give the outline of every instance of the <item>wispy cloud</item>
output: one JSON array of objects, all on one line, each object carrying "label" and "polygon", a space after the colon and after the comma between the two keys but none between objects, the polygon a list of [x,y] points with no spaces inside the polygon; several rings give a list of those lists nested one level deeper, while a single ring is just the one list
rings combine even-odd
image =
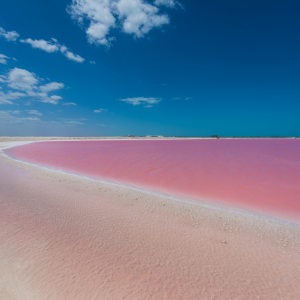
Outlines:
[{"label": "wispy cloud", "polygon": [[84,124],[84,123],[80,121],[84,121],[88,119],[84,118],[75,119],[71,118],[57,118],[57,119],[62,121],[64,124],[71,125],[80,125]]},{"label": "wispy cloud", "polygon": [[33,40],[29,38],[24,40],[25,39],[20,40],[20,42],[30,44],[33,48],[38,49],[51,53],[60,51],[67,59],[77,62],[81,63],[85,61],[85,59],[69,50],[66,46],[60,44],[57,39],[53,38],[49,41],[43,40],[44,39],[37,40]]},{"label": "wispy cloud", "polygon": [[1,96],[0,97],[0,105],[4,104],[5,106],[5,104],[7,105],[11,105],[14,103],[12,101],[8,100]]},{"label": "wispy cloud", "polygon": [[0,91],[0,104],[15,104],[10,100],[14,100],[23,97],[27,97],[27,94],[19,92],[14,92],[10,91],[7,93]]},{"label": "wispy cloud", "polygon": [[31,48],[39,49],[45,51],[49,53],[56,52],[59,50],[59,46],[57,45],[58,44],[52,41],[54,40],[50,41],[46,41],[41,39],[39,40],[33,40],[30,38],[29,38],[25,40],[24,39],[20,40],[20,42],[29,44],[33,47]]},{"label": "wispy cloud", "polygon": [[68,103],[62,103],[62,105],[69,105],[67,106],[71,105],[76,106],[76,103],[70,102],[66,102]]},{"label": "wispy cloud", "polygon": [[65,84],[56,82],[52,82],[45,85],[41,86],[40,85],[40,90],[43,92],[48,93],[55,90],[61,89],[65,86],[63,85]]},{"label": "wispy cloud", "polygon": [[[64,45],[60,44],[57,39],[53,38],[52,37],[50,41],[47,41],[43,39],[34,39],[29,38],[25,39],[22,39],[18,40],[22,43],[30,44],[32,48],[42,50],[48,53],[52,53],[60,51],[67,59],[80,63],[82,63],[86,60],[79,55],[75,54],[69,49]],[[6,32],[1,26],[0,28],[0,36],[3,36],[6,40],[11,41],[17,41],[19,34],[15,31]],[[6,57],[3,57],[1,62],[1,56],[0,59],[0,63],[2,63],[6,64],[6,60],[3,60]]]},{"label": "wispy cloud", "polygon": [[151,107],[155,104],[159,103],[162,99],[160,98],[148,97],[150,98],[140,97],[137,97],[133,98],[120,99],[118,100],[123,101],[127,103],[131,104],[135,106],[137,105],[144,104],[146,108],[147,107],[149,108]]},{"label": "wispy cloud", "polygon": [[31,114],[39,116],[41,116],[44,115],[40,112],[36,110],[26,110],[26,113],[27,111],[30,115]]},{"label": "wispy cloud", "polygon": [[16,31],[5,31],[1,26],[0,28],[0,36],[4,37],[7,41],[16,41],[18,39],[19,35]]},{"label": "wispy cloud", "polygon": [[6,110],[2,110],[4,111],[0,111],[0,124],[18,124],[24,126],[45,126],[53,128],[53,126],[57,126],[61,128],[65,128],[67,126],[72,126],[72,124],[64,124],[66,123],[55,121],[46,121],[42,120],[38,117],[34,116],[24,117],[20,117],[19,115],[20,111]]},{"label": "wispy cloud", "polygon": [[9,111],[0,111],[0,123],[32,123],[30,124],[35,123],[38,121],[40,121],[40,119],[36,117],[17,117],[10,114],[15,114],[15,112],[13,111],[7,110]]},{"label": "wispy cloud", "polygon": [[7,64],[7,59],[11,59],[3,54],[0,54],[0,63],[3,64]]},{"label": "wispy cloud", "polygon": [[100,113],[104,111],[109,111],[106,109],[98,109],[93,111],[96,113]]},{"label": "wispy cloud", "polygon": [[77,121],[64,121],[64,123],[69,124],[75,125],[84,124],[84,123]]},{"label": "wispy cloud", "polygon": [[90,61],[90,64],[92,64],[96,65],[96,62],[94,61]]},{"label": "wispy cloud", "polygon": [[120,27],[122,31],[128,34],[132,34],[137,38],[144,37],[148,32],[154,28],[159,28],[169,23],[169,16],[164,13],[160,13],[160,6],[164,5],[170,8],[174,8],[177,3],[173,0],[158,0],[151,4],[149,2],[141,0],[72,0],[72,4],[67,8],[67,12],[78,22],[80,26],[84,28],[86,23],[90,24],[85,29],[89,43],[94,43],[98,45],[104,45],[109,47],[114,37],[109,37],[110,28]]},{"label": "wispy cloud", "polygon": [[175,97],[171,99],[174,100],[190,100],[194,98],[192,97],[184,97],[186,98],[179,97]]},{"label": "wispy cloud", "polygon": [[60,49],[61,53],[63,53],[67,59],[80,63],[82,63],[86,60],[80,56],[75,54],[67,49],[67,47],[63,46]]},{"label": "wispy cloud", "polygon": [[46,97],[42,97],[40,100],[40,102],[54,104],[56,104],[54,105],[58,104],[59,100],[60,100],[63,98],[57,95],[53,95],[49,97],[48,96]]},{"label": "wispy cloud", "polygon": [[157,6],[165,6],[171,8],[176,8],[174,7],[178,6],[182,8],[182,6],[178,1],[172,0],[155,0],[154,3]]},{"label": "wispy cloud", "polygon": [[7,93],[2,92],[4,91],[0,91],[0,96],[4,97],[5,98],[10,100],[17,99],[21,97],[26,97],[27,95],[27,94],[20,92],[14,92],[10,91]]}]

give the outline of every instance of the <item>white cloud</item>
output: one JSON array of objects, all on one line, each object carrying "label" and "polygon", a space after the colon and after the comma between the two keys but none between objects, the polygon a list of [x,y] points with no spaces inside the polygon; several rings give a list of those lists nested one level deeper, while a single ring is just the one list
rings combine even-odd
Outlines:
[{"label": "white cloud", "polygon": [[88,23],[88,25],[85,29],[89,43],[102,44],[110,47],[111,41],[115,39],[114,37],[109,37],[110,28],[121,27],[123,32],[134,35],[135,37],[140,38],[149,32],[152,28],[159,28],[164,25],[169,23],[169,18],[167,14],[161,14],[158,7],[163,5],[174,9],[176,3],[175,0],[155,0],[154,5],[144,0],[72,0],[72,4],[66,9],[73,19],[77,20],[80,26],[83,27]]},{"label": "white cloud", "polygon": [[172,98],[172,100],[182,100],[180,99],[185,100],[190,100],[194,98],[192,97],[188,97],[184,98],[178,97],[174,97],[176,98]]},{"label": "white cloud", "polygon": [[84,118],[75,119],[71,118],[57,118],[57,119],[62,121],[62,122],[66,124],[72,125],[85,124],[80,121],[84,121],[88,119]]},{"label": "white cloud", "polygon": [[51,92],[52,91],[60,89],[64,87],[64,85],[65,84],[56,82],[52,82],[50,83],[49,83],[45,85],[39,87],[42,92],[47,93]]},{"label": "white cloud", "polygon": [[1,83],[5,83],[7,81],[7,77],[5,76],[0,76],[0,81]]},{"label": "white cloud", "polygon": [[78,55],[70,51],[66,46],[59,44],[58,40],[54,38],[53,37],[50,41],[42,40],[44,39],[37,40],[33,40],[29,38],[25,40],[20,40],[20,42],[29,44],[34,48],[38,49],[51,53],[59,51],[67,58],[70,60],[81,63],[85,61],[85,59]]},{"label": "white cloud", "polygon": [[180,7],[182,5],[180,4],[176,1],[172,0],[155,0],[154,3],[157,6],[164,6],[172,8],[174,8],[176,5],[177,3]]},{"label": "white cloud", "polygon": [[8,77],[9,84],[7,85],[14,89],[17,89],[25,91],[29,91],[37,88],[36,85],[38,82],[37,78],[35,73],[32,73],[24,69],[14,68],[9,72]]},{"label": "white cloud", "polygon": [[54,95],[50,97],[52,100],[58,100],[62,99],[62,97],[55,95]]},{"label": "white cloud", "polygon": [[5,99],[8,100],[12,100],[17,99],[21,97],[26,97],[27,95],[27,94],[19,92],[14,92],[10,91],[7,93],[3,93],[5,92],[0,91],[0,96]]},{"label": "white cloud", "polygon": [[2,54],[0,54],[0,63],[3,64],[7,64],[7,59],[11,59],[10,58]]},{"label": "white cloud", "polygon": [[46,94],[48,93],[41,92],[37,92],[30,90],[32,91],[27,91],[27,95],[33,97],[37,97],[41,98],[49,96]]},{"label": "white cloud", "polygon": [[40,121],[40,119],[36,117],[32,117],[22,118],[14,116],[11,115],[11,113],[15,114],[15,112],[11,111],[0,111],[0,122],[3,123],[33,123],[37,121]]},{"label": "white cloud", "polygon": [[64,121],[64,123],[69,124],[77,125],[78,124],[84,124],[82,122],[76,121]]},{"label": "white cloud", "polygon": [[67,12],[72,15],[70,16],[79,22],[79,24],[83,26],[84,19],[89,20],[89,26],[86,30],[87,34],[89,43],[93,44],[92,43],[105,45],[109,46],[109,42],[106,36],[107,36],[111,27],[115,27],[115,18],[112,13],[112,0],[72,0],[72,4],[67,8]]},{"label": "white cloud", "polygon": [[16,31],[5,31],[1,26],[0,28],[0,36],[2,36],[8,41],[16,41],[18,39],[19,35]]},{"label": "white cloud", "polygon": [[97,124],[95,125],[106,127],[108,125],[102,124]]},{"label": "white cloud", "polygon": [[67,126],[75,126],[78,124],[82,124],[82,123],[74,121],[75,120],[64,120],[67,122],[61,121],[45,121],[34,115],[26,117],[19,117],[18,115],[18,111],[8,110],[0,110],[0,129],[3,123],[4,124],[15,124],[23,126],[46,126],[52,129],[54,125],[58,128],[64,128]]},{"label": "white cloud", "polygon": [[85,59],[80,56],[75,54],[68,50],[67,49],[64,45],[62,48],[61,46],[61,51],[65,56],[66,57],[70,60],[74,60],[73,61],[81,63],[85,61]]},{"label": "white cloud", "polygon": [[90,64],[92,64],[96,65],[96,62],[94,61],[90,61]]},{"label": "white cloud", "polygon": [[3,104],[13,104],[13,102],[8,100],[1,96],[0,97],[0,105]]},{"label": "white cloud", "polygon": [[[57,104],[63,97],[56,95],[49,95],[50,92],[63,88],[65,84],[56,82],[51,82],[45,85],[38,86],[38,81],[36,74],[23,69],[15,68],[9,71],[8,77],[1,75],[0,80],[5,83],[6,83],[8,87],[19,90],[25,91],[27,93],[15,92],[11,92],[11,91],[6,94],[0,90],[1,104],[12,104],[11,99],[16,99],[22,97],[32,97],[36,99],[35,101],[40,101],[46,103]],[[26,105],[31,105],[28,101]]]},{"label": "white cloud", "polygon": [[123,101],[130,104],[134,105],[134,106],[142,104],[145,104],[145,107],[151,107],[155,104],[159,103],[161,100],[161,98],[157,98],[151,97],[147,98],[143,97],[135,97],[137,98],[132,98],[120,99],[120,101]]},{"label": "white cloud", "polygon": [[[30,44],[33,48],[42,50],[47,52],[50,53],[56,52],[60,50],[66,57],[72,60],[79,62],[83,62],[85,60],[84,59],[68,50],[68,48],[60,44],[59,44],[57,39],[53,38],[49,41],[48,41],[41,39],[37,40],[37,39],[34,40],[30,38],[26,39],[21,39],[20,42]],[[15,31],[6,32],[1,26],[0,28],[0,36],[4,36],[8,41],[16,41],[19,36],[19,34]],[[15,58],[12,59],[16,60]]]},{"label": "white cloud", "polygon": [[93,111],[96,113],[100,113],[104,111],[107,111],[107,109],[98,109]]},{"label": "white cloud", "polygon": [[22,97],[26,97],[27,95],[27,94],[20,92],[10,92],[6,95],[9,97],[11,98],[9,99],[16,99]]},{"label": "white cloud", "polygon": [[157,7],[147,3],[141,0],[121,0],[115,4],[118,11],[119,17],[122,23],[122,28],[125,33],[132,34],[139,38],[142,37],[149,32],[152,28],[159,27],[165,24],[169,24],[169,19],[167,15],[158,15],[159,10]]},{"label": "white cloud", "polygon": [[62,97],[55,95],[49,97],[48,96],[41,99],[39,100],[44,103],[48,103],[57,105],[62,98]]},{"label": "white cloud", "polygon": [[70,102],[66,102],[68,103],[62,103],[62,105],[72,105],[76,106],[76,103]]},{"label": "white cloud", "polygon": [[46,41],[42,39],[38,40],[33,40],[30,38],[29,38],[25,40],[20,40],[20,42],[29,44],[34,48],[43,50],[49,53],[56,52],[59,50],[59,47],[55,41],[53,44],[53,41]]},{"label": "white cloud", "polygon": [[44,115],[42,113],[36,110],[25,110],[30,114],[41,116]]}]

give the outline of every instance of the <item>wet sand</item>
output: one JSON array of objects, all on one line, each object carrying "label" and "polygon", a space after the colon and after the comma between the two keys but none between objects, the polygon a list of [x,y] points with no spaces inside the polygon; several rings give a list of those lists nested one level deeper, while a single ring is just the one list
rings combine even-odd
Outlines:
[{"label": "wet sand", "polygon": [[24,299],[33,300],[56,299],[208,299],[300,299],[300,232],[299,227],[248,215],[178,202],[132,190],[40,168],[12,160],[0,155],[0,299]]}]

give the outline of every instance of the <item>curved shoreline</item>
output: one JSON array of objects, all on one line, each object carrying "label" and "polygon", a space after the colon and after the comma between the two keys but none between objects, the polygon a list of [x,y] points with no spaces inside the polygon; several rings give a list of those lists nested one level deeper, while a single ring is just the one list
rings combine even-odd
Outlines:
[{"label": "curved shoreline", "polygon": [[223,300],[238,297],[242,299],[252,299],[260,295],[262,299],[275,299],[280,296],[289,299],[300,299],[300,290],[297,284],[300,278],[298,267],[300,260],[300,228],[256,217],[223,210],[218,210],[169,199],[120,186],[99,182],[17,161],[1,155],[0,164],[3,171],[0,177],[0,297],[3,289],[11,295],[11,299],[43,300],[54,299],[60,300],[103,299],[202,299],[211,298]]},{"label": "curved shoreline", "polygon": [[[256,214],[252,212],[245,210],[235,208],[227,206],[217,206],[212,204],[208,204],[204,202],[198,202],[176,197],[171,196],[161,193],[153,192],[149,190],[143,188],[139,188],[129,185],[116,183],[94,178],[80,174],[76,174],[61,170],[46,167],[19,159],[11,156],[4,152],[3,150],[20,146],[31,143],[44,142],[44,140],[40,141],[13,142],[10,143],[17,143],[17,145],[9,145],[1,149],[0,149],[1,155],[8,157],[8,158],[18,162],[31,165],[35,167],[41,168],[46,170],[58,172],[65,175],[75,176],[89,180],[110,185],[118,187],[132,189],[132,190],[141,192],[145,194],[152,195],[159,197],[165,198],[171,200],[208,208],[210,209],[230,212],[239,214],[255,218],[259,218],[270,221],[279,223],[285,225],[291,226],[296,228],[300,228],[300,224],[294,223],[292,221],[284,220],[283,216],[281,220],[279,216],[264,215],[264,212],[258,212],[261,214]],[[123,140],[121,139],[102,139],[106,141],[109,140]],[[74,141],[70,139],[60,140],[58,141]],[[58,140],[46,140],[50,142],[54,142]],[[92,140],[99,141],[99,139],[89,139]],[[0,142],[0,148],[3,143]],[[135,140],[134,138],[129,140]],[[142,140],[147,140],[146,138]],[[86,141],[85,139],[81,141]]]}]

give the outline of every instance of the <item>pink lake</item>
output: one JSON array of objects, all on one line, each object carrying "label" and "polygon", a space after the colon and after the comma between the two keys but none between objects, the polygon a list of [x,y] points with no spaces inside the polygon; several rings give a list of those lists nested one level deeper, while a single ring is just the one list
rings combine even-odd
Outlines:
[{"label": "pink lake", "polygon": [[299,223],[300,216],[300,139],[293,139],[184,139],[179,140],[118,140],[37,142],[4,150],[7,154],[15,158],[43,166],[107,181],[125,184],[198,202],[224,206],[255,212],[265,213],[270,216],[279,216]]}]

